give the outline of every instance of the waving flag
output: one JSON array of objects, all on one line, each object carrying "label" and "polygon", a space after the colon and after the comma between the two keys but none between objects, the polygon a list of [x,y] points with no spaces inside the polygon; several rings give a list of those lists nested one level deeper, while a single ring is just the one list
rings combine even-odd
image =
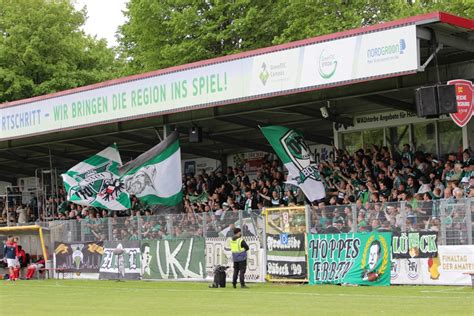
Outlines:
[{"label": "waving flag", "polygon": [[121,167],[119,171],[124,182],[127,192],[134,195],[149,205],[153,205],[157,204],[169,206],[174,206],[182,202],[181,158],[179,141],[177,132],[175,131],[160,143],[135,159]]},{"label": "waving flag", "polygon": [[292,184],[297,185],[302,189],[306,196],[311,201],[318,200],[325,197],[325,190],[322,182],[319,171],[314,161],[311,157],[309,148],[305,142],[301,133],[292,129],[280,126],[269,126],[267,127],[262,127],[261,130],[289,172],[288,177],[286,182]]},{"label": "waving flag", "polygon": [[131,206],[129,195],[125,190],[124,184],[119,178],[118,169],[122,162],[117,148],[115,144],[81,162],[70,169],[65,173],[61,175],[67,192],[67,199],[76,204],[95,207],[112,210],[122,210],[129,209]]}]

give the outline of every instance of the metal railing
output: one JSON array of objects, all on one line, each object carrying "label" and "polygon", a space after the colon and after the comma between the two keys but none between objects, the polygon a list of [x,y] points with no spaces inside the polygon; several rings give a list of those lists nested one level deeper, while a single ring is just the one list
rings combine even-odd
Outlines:
[{"label": "metal railing", "polygon": [[431,200],[427,201],[416,200],[399,202],[374,203],[329,206],[323,204],[309,207],[309,218],[308,233],[366,232],[375,230],[382,231],[407,232],[416,231],[438,231],[438,244],[443,245],[473,245],[473,214],[471,198],[460,199]]},{"label": "metal railing", "polygon": [[209,213],[192,213],[157,215],[143,216],[85,218],[80,220],[59,220],[47,222],[36,222],[50,231],[51,243],[58,241],[68,242],[79,241],[99,241],[136,240],[199,237],[228,237],[233,235],[233,229],[237,227],[242,228],[243,236],[263,236],[263,222],[259,210],[250,212],[240,211],[229,211],[221,214]]},{"label": "metal railing", "polygon": [[[399,232],[422,231],[437,231],[439,245],[473,245],[473,204],[470,198],[456,200],[452,199],[429,201],[421,201],[355,204],[347,205],[324,205],[306,206],[304,221],[306,233],[368,232],[374,230]],[[36,223],[50,230],[51,242],[58,241],[70,242],[74,241],[127,240],[161,239],[178,237],[183,238],[195,236],[210,237],[228,237],[233,235],[233,228],[240,227],[244,236],[257,236],[264,241],[264,223],[260,209],[248,212],[228,210],[224,212],[169,214],[142,216],[85,218],[80,220],[60,220]]]}]

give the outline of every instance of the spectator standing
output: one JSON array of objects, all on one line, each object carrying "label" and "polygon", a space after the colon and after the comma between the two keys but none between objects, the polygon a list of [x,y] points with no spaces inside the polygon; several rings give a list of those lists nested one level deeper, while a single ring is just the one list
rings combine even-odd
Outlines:
[{"label": "spectator standing", "polygon": [[242,237],[240,228],[234,228],[234,235],[230,241],[230,247],[234,264],[233,267],[234,269],[232,283],[234,288],[236,288],[238,276],[242,288],[248,288],[245,284],[245,275],[247,263],[247,252],[250,248]]}]

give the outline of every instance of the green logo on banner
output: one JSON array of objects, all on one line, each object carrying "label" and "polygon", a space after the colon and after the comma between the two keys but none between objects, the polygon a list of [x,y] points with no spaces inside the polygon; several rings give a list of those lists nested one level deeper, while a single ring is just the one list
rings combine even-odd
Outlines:
[{"label": "green logo on banner", "polygon": [[335,74],[337,67],[338,62],[334,54],[330,54],[325,50],[323,50],[320,55],[319,60],[319,72],[320,76],[324,79],[329,79]]},{"label": "green logo on banner", "polygon": [[264,86],[266,83],[270,75],[267,69],[267,65],[263,62],[261,68],[262,66],[262,71],[260,72],[259,77]]}]

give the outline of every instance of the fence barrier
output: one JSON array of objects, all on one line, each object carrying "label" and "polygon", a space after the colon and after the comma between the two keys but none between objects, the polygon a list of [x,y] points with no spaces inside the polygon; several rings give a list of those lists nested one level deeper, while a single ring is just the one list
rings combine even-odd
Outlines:
[{"label": "fence barrier", "polygon": [[[119,217],[115,216],[44,222],[37,223],[47,231],[47,244],[55,253],[55,266],[77,274],[86,274],[93,271],[102,278],[161,279],[212,279],[214,265],[231,265],[231,256],[227,242],[235,227],[240,227],[245,238],[251,247],[248,258],[247,281],[262,281],[326,283],[355,283],[354,278],[360,279],[359,284],[375,283],[386,284],[389,273],[392,284],[470,284],[469,276],[461,273],[474,270],[474,258],[472,208],[471,199],[356,204],[344,206],[330,205],[299,206],[283,208],[268,208],[263,211],[228,211],[220,213],[193,213]],[[370,255],[378,259],[375,270],[366,272]],[[125,250],[122,258],[116,257],[112,251],[120,246]],[[356,250],[361,257],[347,258]],[[386,263],[387,251],[393,259]],[[123,270],[119,269],[123,260]]]}]

